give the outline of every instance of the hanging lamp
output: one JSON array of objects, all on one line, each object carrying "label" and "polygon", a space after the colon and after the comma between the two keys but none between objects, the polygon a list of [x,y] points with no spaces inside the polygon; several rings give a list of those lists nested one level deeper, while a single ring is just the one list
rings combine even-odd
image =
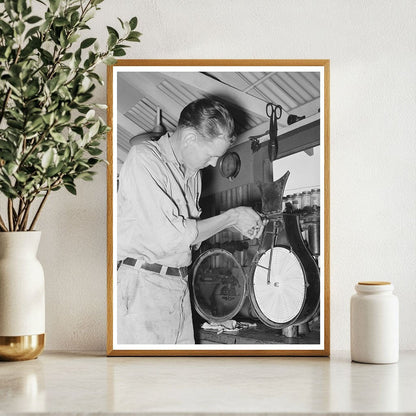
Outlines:
[{"label": "hanging lamp", "polygon": [[155,124],[152,130],[153,131],[142,133],[132,137],[129,141],[132,147],[133,146],[145,140],[149,140],[148,139],[155,141],[157,140],[166,133],[166,129],[161,122],[161,112],[160,107],[157,107],[155,120]]}]

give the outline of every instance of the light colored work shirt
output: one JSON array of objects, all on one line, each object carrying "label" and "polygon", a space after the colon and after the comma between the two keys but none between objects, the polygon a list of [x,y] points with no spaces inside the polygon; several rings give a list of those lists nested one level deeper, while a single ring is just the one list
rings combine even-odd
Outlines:
[{"label": "light colored work shirt", "polygon": [[156,142],[146,141],[132,147],[120,171],[117,207],[117,259],[121,260],[128,257],[151,263],[157,263],[172,267],[181,267],[191,265],[191,246],[198,235],[196,221],[201,213],[198,202],[201,192],[201,178],[199,172],[193,172],[190,176],[184,172],[185,168],[179,163],[173,151],[168,133]]}]

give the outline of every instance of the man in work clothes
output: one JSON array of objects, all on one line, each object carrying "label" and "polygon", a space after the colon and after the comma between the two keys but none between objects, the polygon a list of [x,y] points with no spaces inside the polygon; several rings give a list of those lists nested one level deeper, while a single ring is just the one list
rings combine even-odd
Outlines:
[{"label": "man in work clothes", "polygon": [[204,220],[199,219],[201,211],[198,204],[201,193],[201,179],[200,170],[210,165],[215,166],[219,158],[224,155],[235,139],[234,122],[230,114],[223,104],[210,99],[201,99],[191,103],[182,110],[176,130],[171,134],[166,134],[157,141],[145,141],[132,147],[120,172],[117,211],[118,260],[117,287],[117,342],[121,344],[195,344],[189,293],[187,267],[191,264],[191,248],[226,228],[233,227],[249,238],[258,238],[264,228],[261,219],[255,211],[248,207],[238,207]]}]

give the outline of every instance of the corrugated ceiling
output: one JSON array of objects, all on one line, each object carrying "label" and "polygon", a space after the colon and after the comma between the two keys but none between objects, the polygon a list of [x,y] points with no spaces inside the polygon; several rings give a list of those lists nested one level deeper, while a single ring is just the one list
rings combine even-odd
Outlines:
[{"label": "corrugated ceiling", "polygon": [[[287,114],[299,108],[303,111],[302,115],[308,116],[317,112],[319,106],[320,86],[320,72],[235,72],[163,73],[121,72],[118,76],[118,92],[117,96],[118,108],[117,143],[120,149],[119,161],[123,162],[123,157],[131,146],[129,141],[133,137],[139,135],[143,137],[153,129],[157,116],[157,108],[161,109],[161,122],[168,131],[173,131],[182,108],[192,101],[207,96],[216,96],[227,103],[236,121],[236,130],[239,135],[252,130],[268,121],[265,111],[266,104],[270,102],[281,105],[287,119]],[[287,121],[282,119],[283,125]]]}]

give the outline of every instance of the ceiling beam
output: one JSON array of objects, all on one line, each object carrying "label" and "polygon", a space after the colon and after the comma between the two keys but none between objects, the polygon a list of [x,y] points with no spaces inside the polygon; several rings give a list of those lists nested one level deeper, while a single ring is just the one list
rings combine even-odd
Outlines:
[{"label": "ceiling beam", "polygon": [[[268,132],[269,128],[269,122],[267,121],[249,130],[238,136],[236,141],[233,146],[241,144],[250,140],[250,136],[258,136],[259,143],[269,140],[269,136]],[[279,127],[278,132],[278,136],[288,133],[301,127],[303,127],[320,119],[320,114],[318,113],[313,115],[288,126],[284,127]]]}]

